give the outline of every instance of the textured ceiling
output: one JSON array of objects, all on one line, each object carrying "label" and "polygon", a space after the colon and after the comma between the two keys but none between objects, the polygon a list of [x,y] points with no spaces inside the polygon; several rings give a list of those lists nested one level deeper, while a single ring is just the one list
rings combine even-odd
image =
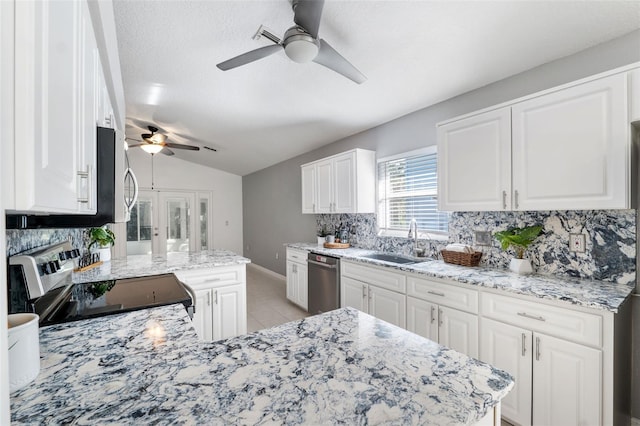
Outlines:
[{"label": "textured ceiling", "polygon": [[350,1],[326,0],[319,34],[369,78],[361,86],[315,63],[295,64],[281,53],[223,73],[214,65],[239,54],[272,43],[264,39],[251,39],[262,23],[280,37],[294,22],[289,0],[233,1],[113,0],[125,93],[128,137],[138,138],[145,125],[152,123],[167,133],[170,142],[205,144],[218,150],[193,152],[174,150],[178,157],[242,176],[433,104],[622,35],[640,28],[640,2],[636,1],[469,1]]}]

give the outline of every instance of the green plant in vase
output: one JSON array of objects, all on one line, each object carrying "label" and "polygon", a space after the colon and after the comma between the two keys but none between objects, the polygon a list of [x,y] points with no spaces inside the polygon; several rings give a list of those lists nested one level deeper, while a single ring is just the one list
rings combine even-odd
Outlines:
[{"label": "green plant in vase", "polygon": [[89,231],[90,243],[88,248],[91,249],[92,246],[97,245],[97,251],[100,255],[100,261],[111,261],[111,247],[115,242],[115,234],[109,229],[105,227],[99,227],[97,228],[91,228]]},{"label": "green plant in vase", "polygon": [[516,257],[511,260],[509,268],[513,271],[522,274],[533,272],[531,263],[528,259],[524,259],[524,254],[527,249],[541,233],[543,228],[541,225],[535,225],[522,228],[512,228],[495,233],[495,237],[500,243],[503,250],[507,250],[512,247],[515,251]]}]

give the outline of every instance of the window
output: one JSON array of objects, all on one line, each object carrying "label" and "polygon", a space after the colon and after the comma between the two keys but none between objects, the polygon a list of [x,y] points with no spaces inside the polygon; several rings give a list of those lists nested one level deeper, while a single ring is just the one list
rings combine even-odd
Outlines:
[{"label": "window", "polygon": [[431,232],[443,234],[448,233],[448,213],[437,211],[437,154],[434,146],[425,150],[414,151],[397,156],[378,160],[378,224],[381,231],[391,234],[395,231],[402,231],[406,236],[411,219],[415,217],[420,232]]}]

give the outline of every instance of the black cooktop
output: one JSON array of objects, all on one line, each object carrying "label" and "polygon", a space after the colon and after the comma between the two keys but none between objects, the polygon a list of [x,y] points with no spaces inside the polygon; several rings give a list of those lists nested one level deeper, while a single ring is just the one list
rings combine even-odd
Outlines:
[{"label": "black cooktop", "polygon": [[[55,290],[61,293],[57,299],[63,299],[56,307],[45,309],[48,313],[41,317],[40,322],[41,326],[80,320],[178,303],[182,303],[186,308],[192,305],[191,296],[182,283],[172,274],[164,274],[144,277],[92,282],[75,284]],[[39,308],[36,302],[36,310],[45,311]]]}]

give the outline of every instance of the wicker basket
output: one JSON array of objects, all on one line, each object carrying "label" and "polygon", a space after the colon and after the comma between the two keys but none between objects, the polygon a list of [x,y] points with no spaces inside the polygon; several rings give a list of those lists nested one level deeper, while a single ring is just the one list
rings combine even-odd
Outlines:
[{"label": "wicker basket", "polygon": [[441,252],[444,262],[463,266],[478,266],[479,263],[482,256],[482,252],[466,253],[453,251],[441,250]]}]

